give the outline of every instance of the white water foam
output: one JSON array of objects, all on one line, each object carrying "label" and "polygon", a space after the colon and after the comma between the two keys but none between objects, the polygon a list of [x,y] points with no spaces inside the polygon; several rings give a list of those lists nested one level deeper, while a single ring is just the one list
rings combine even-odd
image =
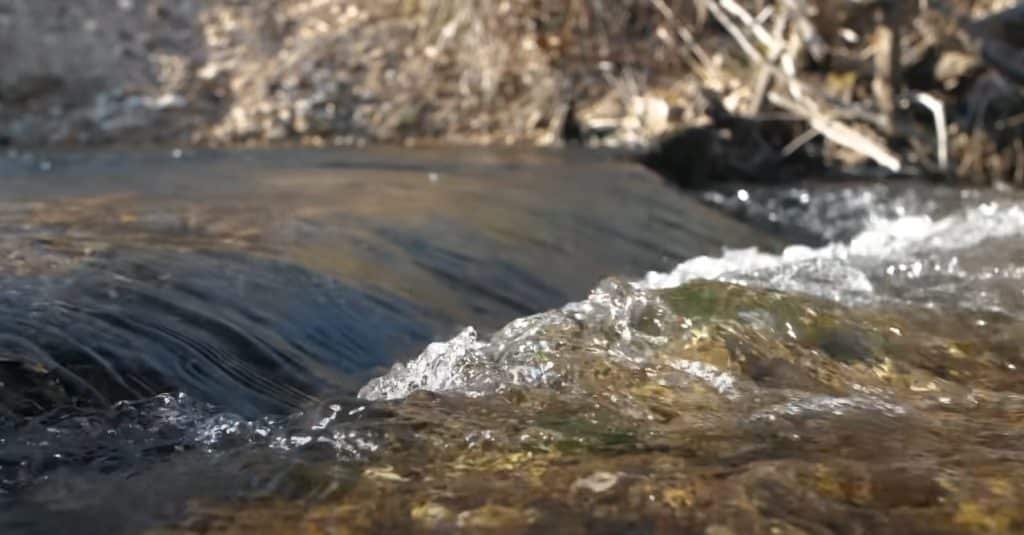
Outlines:
[{"label": "white water foam", "polygon": [[571,349],[578,355],[605,355],[625,365],[640,365],[649,353],[667,341],[660,332],[663,327],[661,320],[668,312],[656,297],[627,283],[608,278],[583,301],[569,304],[559,309],[515,320],[494,334],[488,342],[480,340],[474,328],[468,328],[449,341],[431,344],[415,359],[406,364],[398,363],[384,376],[371,380],[359,393],[360,397],[371,400],[403,398],[415,390],[424,389],[439,392],[458,392],[472,396],[496,391],[508,385],[543,386],[572,390],[571,369],[567,369],[558,353]]},{"label": "white water foam", "polygon": [[[725,250],[719,257],[702,256],[685,261],[668,273],[649,272],[642,280],[629,283],[606,281],[585,300],[560,309],[516,320],[485,341],[470,327],[448,342],[433,343],[409,364],[397,364],[389,373],[368,383],[359,393],[365,399],[391,399],[403,397],[418,389],[476,395],[500,389],[504,385],[564,385],[567,379],[554,352],[571,334],[576,351],[600,353],[619,362],[642,362],[644,353],[660,346],[665,338],[639,328],[643,314],[658,316],[659,299],[651,292],[672,288],[699,279],[718,280],[788,292],[811,294],[854,306],[892,299],[907,299],[930,307],[945,299],[954,306],[990,308],[1021,316],[1024,310],[1024,203],[1004,201],[971,205],[936,220],[927,215],[908,215],[886,218],[870,215],[862,231],[850,241],[816,248],[793,244],[777,255],[752,249]],[[717,389],[728,390],[733,380],[728,374],[703,364],[681,370]]]},{"label": "white water foam", "polygon": [[[853,264],[867,268],[887,260],[910,259],[923,252],[950,251],[972,247],[983,241],[1022,235],[1024,231],[1024,210],[1018,203],[1002,207],[996,203],[988,203],[936,221],[928,216],[907,216],[890,219],[875,219],[868,221],[868,227],[847,244],[832,244],[816,249],[801,245],[788,246],[780,255],[761,252],[754,248],[724,251],[721,257],[700,256],[682,263],[669,273],[649,272],[638,286],[649,289],[663,289],[676,287],[691,280],[702,279],[728,280],[789,266],[818,263],[833,263],[837,266]],[[865,282],[859,281],[854,284],[857,290],[871,291]]]}]

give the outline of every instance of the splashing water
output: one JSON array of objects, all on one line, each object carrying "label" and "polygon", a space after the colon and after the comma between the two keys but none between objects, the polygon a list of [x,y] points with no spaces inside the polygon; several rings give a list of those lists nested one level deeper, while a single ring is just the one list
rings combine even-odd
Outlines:
[{"label": "splashing water", "polygon": [[[166,520],[172,533],[310,532],[344,527],[359,532],[482,530],[615,533],[664,529],[696,533],[798,533],[834,531],[836,526],[872,533],[1009,533],[1024,530],[1024,433],[1020,424],[1024,409],[1024,200],[1012,195],[899,186],[819,186],[812,188],[707,194],[705,200],[752,220],[814,239],[778,249],[726,248],[718,255],[695,256],[665,271],[602,280],[585,299],[511,321],[498,330],[468,327],[364,384],[357,397],[321,395],[290,415],[236,414],[186,394],[167,394],[102,409],[52,411],[32,418],[28,427],[4,421],[0,431],[0,488],[13,515],[0,521],[7,528],[46,516],[57,526],[81,510],[96,516],[99,503],[154,487],[154,499],[189,505]],[[517,292],[480,278],[480,293],[514,303]],[[445,253],[438,264],[473,265],[455,253]],[[270,341],[275,329],[261,321],[259,332]]]},{"label": "splashing water", "polygon": [[[799,533],[838,525],[880,533],[1008,533],[1023,529],[1024,451],[1019,420],[1024,411],[1024,388],[1019,376],[1024,360],[1024,203],[1009,195],[996,201],[965,193],[956,207],[934,216],[887,205],[864,211],[850,240],[817,247],[793,245],[776,254],[749,248],[689,259],[668,272],[650,272],[641,280],[606,279],[583,301],[514,321],[486,338],[470,327],[448,342],[431,344],[419,357],[368,383],[358,395],[371,402],[389,399],[401,414],[438,414],[423,434],[444,439],[432,448],[394,459],[396,474],[431,474],[399,487],[415,496],[409,503],[412,527],[455,526],[484,512],[473,508],[473,480],[512,480],[518,491],[491,484],[487,499],[511,505],[496,525],[570,528],[563,507],[575,512],[571,519],[592,518],[592,495],[605,495],[598,532],[615,532],[626,526],[672,525],[685,532]],[[426,512],[413,505],[429,499],[443,487],[449,498]],[[806,222],[815,218],[790,212],[787,217]],[[454,462],[440,452],[462,451]],[[754,495],[754,505],[734,505]],[[381,521],[373,512],[359,517]]]},{"label": "splashing water", "polygon": [[661,322],[667,312],[654,298],[617,280],[608,279],[584,301],[570,304],[561,309],[516,320],[499,331],[487,343],[480,341],[474,328],[467,328],[449,342],[431,344],[420,356],[406,364],[397,364],[388,375],[373,380],[360,391],[359,396],[371,400],[401,398],[416,390],[451,391],[475,395],[494,392],[508,386],[566,386],[571,384],[561,353],[571,350],[604,355],[616,360],[642,362],[647,351],[667,342],[661,331]]},{"label": "splashing water", "polygon": [[[513,385],[566,387],[565,348],[595,354],[625,365],[649,365],[653,353],[685,330],[668,326],[689,321],[672,315],[659,300],[661,293],[699,280],[715,280],[756,288],[820,297],[843,304],[865,307],[899,302],[934,307],[942,305],[1022,316],[1024,312],[1024,215],[1024,205],[1008,200],[969,206],[936,221],[925,215],[910,215],[892,219],[866,218],[863,230],[848,242],[814,248],[794,244],[779,254],[764,253],[754,248],[726,250],[718,257],[701,256],[684,262],[668,273],[650,272],[642,280],[630,283],[608,279],[586,299],[547,313],[516,320],[485,341],[470,327],[448,342],[431,344],[419,357],[406,364],[397,364],[388,374],[367,384],[359,395],[370,400],[401,398],[418,389],[479,395]],[[713,384],[726,385],[732,380],[717,378],[701,364],[676,364]],[[999,291],[1007,284],[1017,284],[1012,292]]]}]

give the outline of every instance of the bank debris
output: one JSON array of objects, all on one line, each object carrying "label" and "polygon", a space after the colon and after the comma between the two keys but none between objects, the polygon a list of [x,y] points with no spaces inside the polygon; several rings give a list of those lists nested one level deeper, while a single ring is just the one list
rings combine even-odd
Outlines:
[{"label": "bank debris", "polygon": [[376,142],[551,145],[569,141],[642,150],[656,147],[647,162],[687,183],[739,178],[763,180],[820,173],[945,176],[976,183],[1024,184],[1024,98],[1024,7],[1007,0],[493,0],[450,2],[438,0],[256,0],[250,1],[94,0],[65,4],[12,0],[0,5],[0,43],[13,58],[0,72],[0,141],[14,146],[140,142],[212,145],[294,142],[316,145]]}]

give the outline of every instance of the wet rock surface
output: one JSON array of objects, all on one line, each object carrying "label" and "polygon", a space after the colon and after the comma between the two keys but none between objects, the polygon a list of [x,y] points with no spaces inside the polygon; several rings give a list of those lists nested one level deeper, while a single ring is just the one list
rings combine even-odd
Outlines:
[{"label": "wet rock surface", "polygon": [[[403,464],[372,457],[389,443],[409,448],[427,437],[397,421],[390,403],[369,406],[355,395],[368,380],[471,323],[483,338],[513,319],[581,298],[609,272],[638,277],[652,266],[668,269],[680,258],[753,244],[777,251],[780,240],[715,211],[637,167],[587,152],[578,161],[572,152],[369,150],[299,150],[46,152],[0,160],[0,384],[0,533],[61,533],[69,524],[82,534],[136,533],[177,522],[188,504],[214,511],[226,502],[285,500],[299,512],[308,499],[337,499],[363,476],[382,483],[412,481]],[[512,508],[482,503],[451,521],[478,529],[520,520]],[[418,517],[447,527],[445,510],[425,503]],[[576,485],[582,494],[609,484],[598,476]]]},{"label": "wet rock surface", "polygon": [[[618,325],[662,338],[624,341],[609,330],[599,337],[586,329],[604,327],[602,313],[593,313],[576,328],[543,322],[549,329],[525,337],[554,344],[557,357],[523,352],[535,346],[521,339],[510,347],[505,337],[519,326],[507,327],[480,350],[500,352],[486,369],[504,379],[449,393],[414,392],[400,401],[367,404],[355,421],[340,417],[329,425],[371,438],[377,445],[332,498],[299,502],[264,500],[249,504],[196,504],[185,523],[171,533],[243,533],[253,529],[285,533],[412,531],[440,532],[695,533],[1011,533],[1022,529],[1020,478],[1024,473],[1020,426],[1024,402],[1015,368],[1022,365],[1019,348],[1019,320],[979,314],[945,321],[920,309],[855,311],[828,302],[713,282],[695,282],[647,297],[647,305],[660,309],[658,328],[641,315]],[[513,365],[546,369],[543,380],[509,378]],[[473,358],[450,372],[473,380]],[[387,384],[377,381],[362,393],[374,399]],[[605,284],[598,294],[629,291]],[[843,337],[858,341],[837,351]]]},{"label": "wet rock surface", "polygon": [[[383,531],[492,533],[860,533],[981,534],[1014,533],[1023,529],[1024,451],[1021,446],[1024,393],[1020,382],[1024,309],[1011,299],[994,302],[968,286],[952,301],[928,269],[889,269],[915,257],[961,259],[947,274],[984,281],[998,268],[1006,297],[1020,293],[1018,230],[971,241],[974,232],[1018,218],[1019,204],[979,205],[969,198],[910,237],[868,222],[851,243],[794,255],[747,252],[685,262],[668,274],[650,274],[644,283],[607,279],[584,301],[514,321],[488,338],[468,330],[368,384],[354,408],[315,412],[306,442],[372,443],[343,479],[322,474],[318,488],[334,481],[330,497],[195,503],[180,526],[159,533],[330,532],[369,533]],[[958,236],[927,232],[956,227]],[[793,263],[804,268],[775,270]]]}]

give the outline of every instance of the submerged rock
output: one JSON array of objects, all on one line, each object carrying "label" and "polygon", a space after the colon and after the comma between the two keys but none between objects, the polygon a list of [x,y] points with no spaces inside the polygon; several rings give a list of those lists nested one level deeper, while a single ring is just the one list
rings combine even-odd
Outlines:
[{"label": "submerged rock", "polygon": [[267,518],[267,510],[282,512],[260,527],[270,532],[376,531],[620,533],[626,530],[655,533],[876,533],[963,534],[1012,533],[1024,530],[1024,430],[1024,393],[1019,378],[1024,316],[1018,308],[993,309],[976,300],[941,304],[911,292],[929,281],[891,275],[885,266],[908,255],[949,255],[977,260],[963,275],[990,272],[994,262],[1007,274],[1001,250],[1024,226],[1006,228],[991,240],[946,242],[931,231],[955,229],[960,236],[1015,217],[1012,206],[981,215],[971,209],[931,223],[912,236],[863,234],[853,243],[824,251],[871,282],[852,293],[822,291],[830,278],[848,280],[843,270],[826,270],[811,282],[777,288],[780,280],[802,281],[800,273],[768,269],[794,260],[762,253],[751,270],[742,258],[718,259],[734,268],[716,270],[718,281],[696,277],[706,265],[687,263],[676,270],[677,285],[606,280],[584,301],[516,321],[486,338],[469,329],[448,342],[432,345],[416,359],[369,383],[360,393],[376,414],[337,419],[328,425],[333,431],[360,434],[376,445],[361,476],[341,494],[296,515],[296,502],[215,504],[194,512],[174,533],[243,533],[251,518]]}]

